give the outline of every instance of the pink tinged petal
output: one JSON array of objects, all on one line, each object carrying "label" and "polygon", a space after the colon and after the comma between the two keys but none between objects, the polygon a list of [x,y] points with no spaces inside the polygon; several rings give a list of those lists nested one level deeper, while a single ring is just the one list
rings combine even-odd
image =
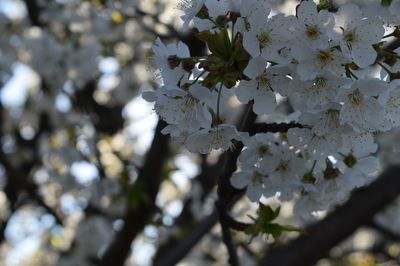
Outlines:
[{"label": "pink tinged petal", "polygon": [[359,67],[364,68],[374,63],[377,57],[377,54],[375,50],[372,46],[373,45],[357,45],[352,48],[351,54],[354,61]]}]

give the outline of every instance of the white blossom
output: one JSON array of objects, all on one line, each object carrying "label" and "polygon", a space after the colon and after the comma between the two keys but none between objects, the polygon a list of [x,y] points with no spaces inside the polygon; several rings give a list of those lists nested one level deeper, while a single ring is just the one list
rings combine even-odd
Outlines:
[{"label": "white blossom", "polygon": [[243,80],[238,87],[236,91],[237,98],[243,103],[246,103],[251,100],[254,100],[253,111],[259,115],[272,113],[276,107],[276,99],[275,92],[279,90],[286,90],[283,88],[289,86],[290,80],[287,76],[286,68],[272,67],[266,68],[267,64],[267,61],[261,57],[256,57],[250,61],[244,72],[251,80],[247,81]]},{"label": "white blossom", "polygon": [[378,80],[363,80],[354,82],[351,88],[343,91],[342,90],[344,103],[340,112],[340,118],[341,124],[349,124],[356,132],[365,131],[373,132],[379,130],[384,131],[390,129],[390,124],[385,116],[384,106],[375,98],[384,92],[386,84]]},{"label": "white blossom", "polygon": [[208,154],[213,150],[217,150],[221,149],[225,151],[233,146],[232,140],[238,136],[235,126],[228,124],[221,124],[213,128],[208,128],[202,129],[188,136],[186,143],[187,149],[192,152],[198,152],[204,154]]},{"label": "white blossom", "polygon": [[332,38],[340,42],[340,46],[343,53],[348,53],[357,65],[362,68],[371,65],[375,61],[377,54],[372,45],[378,43],[382,38],[384,34],[383,22],[376,18],[366,18],[358,6],[352,3],[348,3],[340,7],[335,16],[336,24],[336,34],[332,34]]},{"label": "white blossom", "polygon": [[255,202],[259,201],[262,195],[264,190],[263,185],[265,182],[266,176],[262,169],[253,166],[242,171],[237,172],[233,174],[230,180],[233,187],[240,189],[246,188],[246,194],[250,201]]}]

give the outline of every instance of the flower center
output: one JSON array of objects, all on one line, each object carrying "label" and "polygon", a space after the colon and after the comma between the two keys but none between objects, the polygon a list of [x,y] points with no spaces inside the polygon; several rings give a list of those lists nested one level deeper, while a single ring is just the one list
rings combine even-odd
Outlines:
[{"label": "flower center", "polygon": [[320,34],[320,32],[319,28],[318,28],[314,26],[310,26],[312,27],[307,27],[306,31],[306,35],[309,39],[313,40],[317,39]]},{"label": "flower center", "polygon": [[356,33],[351,31],[352,32],[346,32],[343,37],[346,43],[346,44],[350,50],[352,47],[353,43],[357,41],[357,37]]},{"label": "flower center", "polygon": [[314,83],[313,84],[316,89],[321,89],[325,87],[327,83],[327,79],[323,77],[318,77],[314,79]]},{"label": "flower center", "polygon": [[355,155],[349,154],[344,158],[343,162],[350,168],[351,168],[357,163],[357,159],[353,156]]},{"label": "flower center", "polygon": [[276,169],[282,173],[285,173],[289,171],[290,167],[289,163],[286,161],[281,160],[278,166],[278,169]]},{"label": "flower center", "polygon": [[262,74],[256,78],[257,81],[260,88],[267,88],[272,90],[272,88],[270,84],[271,78],[270,80],[270,76],[266,73],[264,73]]},{"label": "flower center", "polygon": [[184,101],[181,107],[182,112],[186,112],[191,109],[192,109],[192,108],[196,102],[196,99],[193,97],[189,95],[187,96],[186,96]]},{"label": "flower center", "polygon": [[272,40],[272,39],[269,34],[269,32],[263,32],[263,33],[257,36],[257,38],[260,44],[260,47],[263,48],[270,44],[271,44]]},{"label": "flower center", "polygon": [[252,177],[252,181],[255,183],[257,183],[262,184],[263,182],[263,175],[256,171],[255,170]]},{"label": "flower center", "polygon": [[327,111],[327,119],[329,122],[329,124],[333,124],[336,128],[340,127],[339,111],[337,110],[331,109]]},{"label": "flower center", "polygon": [[258,153],[260,156],[264,156],[268,153],[269,147],[267,145],[263,145],[258,148]]},{"label": "flower center", "polygon": [[317,58],[321,63],[326,64],[332,61],[333,59],[333,58],[330,52],[328,51],[319,51],[317,55]]},{"label": "flower center", "polygon": [[348,96],[350,100],[350,102],[354,105],[358,105],[362,104],[363,100],[363,99],[362,95],[358,89],[355,90],[355,91]]},{"label": "flower center", "polygon": [[218,129],[217,129],[215,133],[213,135],[212,140],[211,142],[212,146],[220,146],[220,145],[222,142],[222,138],[223,138]]}]

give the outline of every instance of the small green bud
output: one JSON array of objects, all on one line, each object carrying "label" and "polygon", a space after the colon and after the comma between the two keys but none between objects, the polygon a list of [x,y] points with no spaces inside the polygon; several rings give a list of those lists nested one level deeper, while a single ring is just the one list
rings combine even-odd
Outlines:
[{"label": "small green bud", "polygon": [[196,14],[196,18],[197,17],[201,19],[205,19],[209,18],[208,8],[204,5],[203,5],[199,12]]},{"label": "small green bud", "polygon": [[302,180],[304,183],[315,184],[317,180],[312,173],[313,172],[309,172],[305,174],[304,173]]},{"label": "small green bud", "polygon": [[168,64],[171,70],[172,69],[173,69],[179,66],[181,62],[181,59],[175,55],[172,55],[168,57],[167,62],[168,60]]},{"label": "small green bud", "polygon": [[357,159],[353,156],[355,155],[350,154],[346,156],[343,161],[349,168],[351,168],[357,163]]},{"label": "small green bud", "polygon": [[194,60],[190,59],[186,59],[182,60],[182,67],[185,71],[190,72],[194,69],[195,65],[195,64]]},{"label": "small green bud", "polygon": [[323,173],[324,174],[324,178],[329,180],[338,177],[341,173],[339,169],[333,166],[333,164],[328,158],[324,161],[326,161],[326,168]]}]

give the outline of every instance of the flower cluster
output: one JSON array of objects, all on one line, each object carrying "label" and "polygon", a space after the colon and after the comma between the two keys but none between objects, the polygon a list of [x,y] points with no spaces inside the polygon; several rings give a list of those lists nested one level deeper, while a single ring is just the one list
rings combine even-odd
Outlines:
[{"label": "flower cluster", "polygon": [[[375,133],[387,131],[400,125],[400,85],[398,81],[398,54],[394,51],[385,49],[386,40],[399,37],[399,29],[394,23],[399,20],[397,11],[400,1],[391,1],[362,8],[350,2],[333,11],[310,0],[302,1],[293,11],[294,15],[286,15],[272,11],[268,1],[255,0],[241,1],[194,0],[182,2],[184,27],[191,23],[198,30],[197,37],[207,44],[209,52],[205,57],[191,57],[187,46],[182,43],[165,45],[158,39],[150,55],[158,68],[163,85],[158,91],[142,93],[145,99],[155,103],[155,110],[168,125],[163,132],[180,140],[191,151],[206,154],[215,149],[229,150],[233,140],[242,141],[244,147],[239,157],[240,169],[231,177],[231,184],[237,188],[246,188],[248,198],[256,203],[261,197],[278,197],[282,201],[297,200],[296,209],[300,214],[309,214],[315,211],[324,210],[346,198],[351,190],[364,185],[370,181],[379,169],[379,162],[375,154],[378,148],[374,138]],[[240,131],[219,113],[226,106],[232,104],[232,97],[244,104],[250,103],[259,120],[276,116],[278,106],[287,104],[294,112],[286,117],[302,125],[282,133],[260,133],[253,135]]]}]

